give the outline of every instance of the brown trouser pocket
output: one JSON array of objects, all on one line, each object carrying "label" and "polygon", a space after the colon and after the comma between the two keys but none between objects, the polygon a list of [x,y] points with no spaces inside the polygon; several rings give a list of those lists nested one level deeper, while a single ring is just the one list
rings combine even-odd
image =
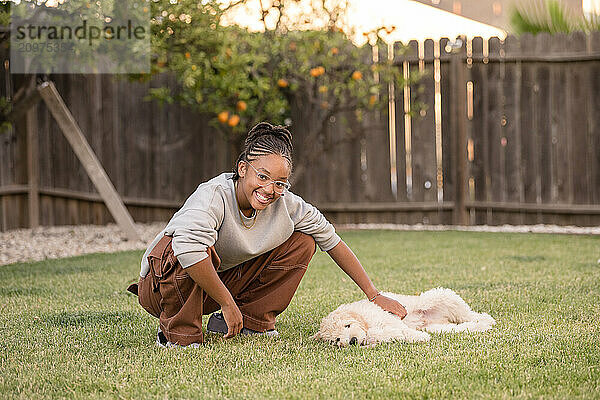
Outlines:
[{"label": "brown trouser pocket", "polygon": [[159,293],[156,291],[154,291],[154,276],[150,273],[148,273],[145,278],[141,278],[138,284],[138,300],[140,305],[148,312],[152,315],[158,318],[161,312],[159,301]]}]

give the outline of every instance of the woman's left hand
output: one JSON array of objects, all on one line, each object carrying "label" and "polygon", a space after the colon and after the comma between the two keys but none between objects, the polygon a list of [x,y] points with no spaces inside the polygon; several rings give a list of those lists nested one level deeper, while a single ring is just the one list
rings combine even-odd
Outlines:
[{"label": "woman's left hand", "polygon": [[396,315],[403,319],[406,317],[407,313],[405,307],[395,300],[390,298],[383,295],[379,295],[372,301],[379,306],[384,310]]}]

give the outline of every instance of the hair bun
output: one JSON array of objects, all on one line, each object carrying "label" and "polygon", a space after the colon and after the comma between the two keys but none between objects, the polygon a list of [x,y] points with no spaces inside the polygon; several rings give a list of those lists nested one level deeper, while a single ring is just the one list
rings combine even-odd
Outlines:
[{"label": "hair bun", "polygon": [[285,126],[277,125],[273,125],[268,122],[260,122],[251,129],[250,130],[245,140],[245,145],[247,146],[262,136],[271,135],[276,137],[284,141],[288,146],[292,146],[292,135],[290,131]]}]

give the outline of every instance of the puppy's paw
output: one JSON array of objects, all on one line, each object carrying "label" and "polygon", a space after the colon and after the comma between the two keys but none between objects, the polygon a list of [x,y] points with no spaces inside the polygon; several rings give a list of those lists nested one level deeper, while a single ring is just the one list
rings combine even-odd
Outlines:
[{"label": "puppy's paw", "polygon": [[427,342],[429,341],[431,337],[428,333],[421,331],[415,331],[413,332],[412,332],[408,335],[407,340],[408,342],[421,343]]}]

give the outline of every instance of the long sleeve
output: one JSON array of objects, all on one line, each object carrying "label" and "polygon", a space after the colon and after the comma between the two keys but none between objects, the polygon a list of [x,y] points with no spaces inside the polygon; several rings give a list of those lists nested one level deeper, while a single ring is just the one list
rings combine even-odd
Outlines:
[{"label": "long sleeve", "polygon": [[336,234],[334,226],[329,222],[317,208],[303,200],[300,196],[288,192],[285,195],[285,201],[291,218],[294,223],[294,230],[296,230],[313,236],[317,244],[322,251],[328,251],[337,245],[342,239]]},{"label": "long sleeve", "polygon": [[166,234],[173,236],[172,246],[174,253],[183,268],[191,266],[207,257],[207,248],[214,245],[218,237],[218,231],[223,219],[223,213],[224,203],[221,195],[219,197],[218,188],[212,188],[212,191],[201,191],[192,195],[188,201],[190,203],[188,207],[184,207],[181,211],[174,215],[167,228]]}]

